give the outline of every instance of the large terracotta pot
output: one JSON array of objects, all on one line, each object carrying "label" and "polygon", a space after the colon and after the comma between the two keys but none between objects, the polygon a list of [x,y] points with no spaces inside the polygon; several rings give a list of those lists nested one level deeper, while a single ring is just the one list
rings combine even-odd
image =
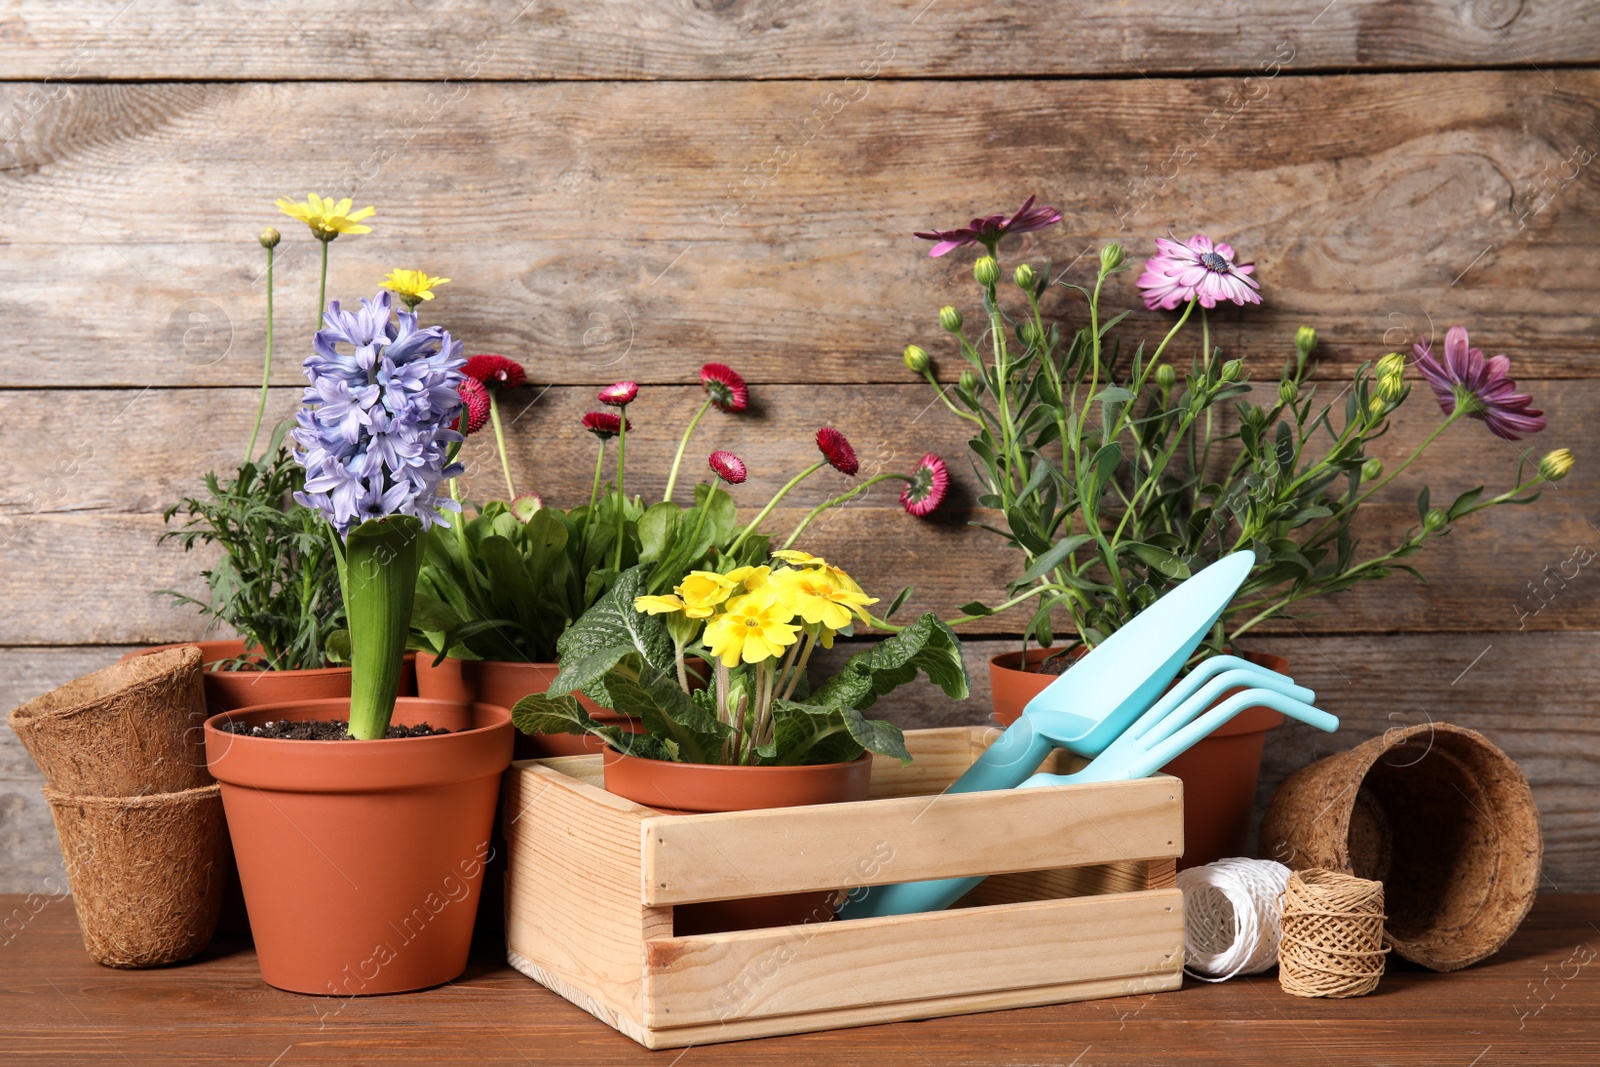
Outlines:
[{"label": "large terracotta pot", "polygon": [[[1284,715],[1269,708],[1250,707],[1161,769],[1183,780],[1185,849],[1179,869],[1199,866],[1221,858],[1245,855],[1254,810],[1256,790],[1267,732],[1283,723]],[[1004,727],[1013,723],[1026,704],[1056,677],[1037,673],[1038,663],[1061,650],[1032,648],[1027,651],[1028,670],[1021,670],[1022,653],[1007,653],[992,657],[990,667],[995,721]],[[1288,660],[1265,653],[1241,652],[1242,659],[1287,675]]]},{"label": "large terracotta pot", "polygon": [[405,726],[425,722],[454,731],[445,735],[371,741],[300,741],[239,736],[219,729],[223,723],[348,718],[349,698],[283,704],[215,715],[205,723],[209,769],[222,784],[222,795],[264,981],[283,990],[340,997],[408,991],[448,982],[465,970],[502,773],[510,763],[513,731],[508,710],[487,705],[400,698],[392,721]]},{"label": "large terracotta pot", "polygon": [[[604,783],[607,791],[665,812],[677,814],[740,811],[865,800],[869,794],[873,758],[869,752],[850,762],[807,766],[732,766],[669,762],[629,756],[608,748],[604,752]],[[674,929],[678,936],[833,920],[835,908],[833,890],[675,906]]]},{"label": "large terracotta pot", "polygon": [[[261,705],[297,701],[349,697],[351,673],[349,666],[285,671],[226,671],[207,668],[203,673],[206,702],[213,711],[228,711]],[[192,643],[201,649],[203,665],[235,659],[245,653],[245,643],[240,638],[159,645],[127,653],[122,660]],[[415,653],[408,653],[400,681],[399,696],[417,696]]]},{"label": "large terracotta pot", "polygon": [[[523,696],[546,692],[560,669],[557,663],[464,660],[448,657],[439,660],[434,654],[423,652],[417,654],[416,676],[419,696],[428,699],[478,701],[511,709]],[[515,759],[524,759],[599,753],[605,749],[604,741],[592,735],[550,734],[526,735],[517,733]],[[608,710],[578,693],[579,704],[595,719],[637,733],[642,729],[636,719]],[[705,664],[691,656],[690,665],[698,665],[698,677],[691,675],[691,688],[704,689]]]}]

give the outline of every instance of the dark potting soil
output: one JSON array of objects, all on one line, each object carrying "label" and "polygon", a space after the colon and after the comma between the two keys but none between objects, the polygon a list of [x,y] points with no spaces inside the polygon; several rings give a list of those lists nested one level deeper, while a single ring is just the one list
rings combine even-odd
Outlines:
[{"label": "dark potting soil", "polygon": [[[342,740],[353,739],[348,732],[348,721],[338,720],[296,721],[278,720],[252,726],[238,722],[228,722],[221,729],[234,734],[256,737],[303,740]],[[443,728],[434,728],[425,722],[413,726],[389,725],[384,739],[419,737],[449,734],[450,730]]]},{"label": "dark potting soil", "polygon": [[1064,674],[1077,657],[1070,654],[1062,654],[1048,658],[1041,662],[1037,669],[1036,673],[1052,676],[1058,676]]}]

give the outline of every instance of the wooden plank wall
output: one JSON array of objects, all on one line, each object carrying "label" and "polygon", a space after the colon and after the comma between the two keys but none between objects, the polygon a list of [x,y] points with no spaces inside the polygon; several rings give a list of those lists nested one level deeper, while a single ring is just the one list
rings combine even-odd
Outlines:
[{"label": "wooden plank wall", "polygon": [[[291,410],[315,305],[315,246],[271,201],[316,190],[376,205],[375,233],[334,243],[331,294],[369,293],[389,266],[418,266],[455,279],[426,311],[477,350],[521,358],[537,381],[512,404],[511,449],[520,484],[565,505],[587,492],[593,443],[574,426],[596,386],[626,376],[644,383],[629,449],[634,486],[659,486],[705,359],[725,360],[752,381],[756,412],[708,419],[693,453],[729,446],[751,463],[741,501],[756,507],[810,455],[809,435],[824,422],[850,434],[870,471],[903,467],[929,449],[956,461],[957,492],[934,521],[914,522],[882,491],[827,519],[809,540],[881,592],[915,583],[913,610],[996,596],[1011,563],[967,523],[976,505],[961,432],[899,363],[899,348],[918,339],[955,375],[932,318],[945,301],[970,302],[969,255],[931,262],[910,231],[1011,208],[1031,192],[1066,211],[1060,228],[1007,242],[1005,253],[1081,273],[1085,254],[1114,237],[1139,254],[1157,234],[1208,231],[1259,264],[1265,306],[1214,317],[1217,341],[1270,379],[1301,322],[1321,330],[1326,378],[1458,321],[1513,367],[1552,418],[1531,453],[1571,446],[1580,467],[1533,509],[1498,512],[1448,538],[1421,560],[1431,586],[1398,580],[1352,592],[1262,636],[1346,723],[1334,738],[1286,727],[1271,739],[1261,797],[1297,766],[1401,723],[1443,719],[1483,730],[1524,765],[1545,816],[1549,888],[1600,889],[1600,733],[1594,710],[1600,578],[1546,579],[1599,535],[1594,461],[1600,411],[1600,183],[1590,162],[1600,150],[1600,3],[1557,0],[1279,0],[1195,6],[1155,0],[1109,5],[923,0],[554,5],[483,0],[383,6],[274,0],[195,6],[175,0],[0,0],[0,427],[9,469],[0,491],[0,702],[10,708],[139,644],[198,636],[200,622],[149,594],[164,585],[194,589],[197,560],[155,545],[161,509],[242,451],[260,377],[263,224],[283,229],[273,416]],[[7,730],[0,734],[0,890],[35,889],[59,862],[35,771]],[[959,706],[907,691],[888,706],[906,726],[983,721],[987,710],[986,656],[1015,644],[1016,618],[969,626],[975,700]],[[1464,424],[1430,466],[1436,495],[1509,479],[1520,449]],[[1420,480],[1407,477],[1374,513],[1373,545],[1403,533]],[[1420,395],[1385,446],[1396,458],[1426,435],[1436,416]],[[783,522],[844,487],[830,471],[795,492]],[[495,493],[499,473],[475,440],[470,487]],[[1129,333],[1149,336],[1166,318],[1138,312]],[[1133,301],[1132,275],[1121,276],[1112,303]]]}]

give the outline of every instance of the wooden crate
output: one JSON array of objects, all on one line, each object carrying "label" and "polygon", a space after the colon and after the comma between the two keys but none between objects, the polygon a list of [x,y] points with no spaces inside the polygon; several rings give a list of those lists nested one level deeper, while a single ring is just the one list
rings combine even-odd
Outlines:
[{"label": "wooden crate", "polygon": [[[504,821],[509,850],[507,933],[510,964],[648,1048],[664,1048],[1175,989],[1181,984],[1183,911],[1173,872],[1182,848],[1182,783],[1174,778],[940,796],[996,733],[983,727],[908,732],[913,764],[877,758],[868,802],[723,814],[667,815],[603,791],[600,756],[516,762],[508,775]],[[938,912],[692,936],[673,936],[673,906],[696,902],[977,874],[993,874],[954,908]],[[1069,769],[1059,753],[1045,769]]]}]

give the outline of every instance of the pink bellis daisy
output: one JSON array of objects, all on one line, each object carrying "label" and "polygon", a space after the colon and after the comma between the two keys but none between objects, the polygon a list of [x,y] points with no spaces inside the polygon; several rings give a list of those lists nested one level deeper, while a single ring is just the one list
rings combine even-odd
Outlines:
[{"label": "pink bellis daisy", "polygon": [[1136,285],[1142,290],[1146,308],[1172,310],[1197,298],[1202,307],[1209,309],[1224,301],[1241,305],[1261,302],[1256,281],[1248,276],[1255,270],[1252,264],[1234,264],[1235,251],[1228,243],[1213,242],[1207,235],[1197,234],[1184,243],[1162,238],[1156,238],[1158,254],[1148,259]]},{"label": "pink bellis daisy", "polygon": [[906,513],[922,518],[937,509],[944,499],[948,490],[949,476],[947,466],[939,456],[929,453],[921,457],[900,497],[900,501]]},{"label": "pink bellis daisy", "polygon": [[970,244],[983,244],[992,255],[999,240],[1008,234],[1036,231],[1059,222],[1063,216],[1059,210],[1045,205],[1034,207],[1036,198],[1030,195],[1017,212],[1009,217],[1001,214],[972,219],[967,227],[914,233],[916,237],[937,242],[929,252],[930,258],[936,258]]},{"label": "pink bellis daisy", "polygon": [[703,365],[700,371],[700,381],[712,404],[723,412],[736,413],[746,411],[749,401],[748,387],[740,375],[722,363],[711,362]]},{"label": "pink bellis daisy", "polygon": [[747,469],[743,461],[733,453],[723,450],[712,451],[709,457],[709,466],[724,482],[735,485],[743,483],[747,477]]},{"label": "pink bellis daisy", "polygon": [[601,390],[598,394],[598,400],[604,404],[616,407],[624,407],[635,399],[639,390],[638,384],[630,380],[616,383]]},{"label": "pink bellis daisy", "polygon": [[859,470],[859,461],[851,445],[842,433],[830,427],[822,427],[817,433],[816,438],[817,446],[829,464],[842,473],[853,477]]},{"label": "pink bellis daisy", "polygon": [[1531,395],[1515,393],[1516,383],[1509,376],[1510,360],[1502,353],[1486,360],[1481,349],[1469,347],[1469,336],[1465,327],[1455,326],[1447,331],[1442,362],[1433,355],[1426,340],[1415,344],[1416,365],[1433,390],[1445,415],[1453,415],[1459,405],[1468,416],[1483,421],[1494,435],[1507,440],[1520,440],[1522,435],[1536,433],[1547,427],[1541,410],[1531,408]]},{"label": "pink bellis daisy", "polygon": [[[603,440],[616,436],[623,429],[623,420],[621,416],[608,412],[591,411],[583,415],[581,420],[583,427]],[[631,429],[631,420],[626,428]]]}]

